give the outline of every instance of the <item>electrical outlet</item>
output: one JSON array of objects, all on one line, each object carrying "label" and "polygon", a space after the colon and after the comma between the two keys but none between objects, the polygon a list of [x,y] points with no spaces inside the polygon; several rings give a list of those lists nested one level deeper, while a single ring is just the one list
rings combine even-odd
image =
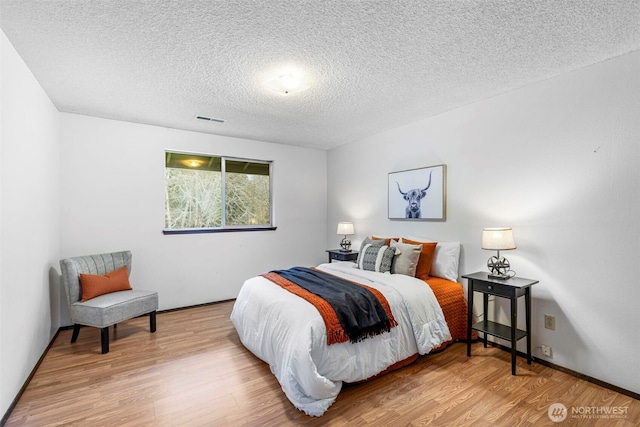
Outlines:
[{"label": "electrical outlet", "polygon": [[545,313],[544,318],[544,325],[546,329],[555,330],[555,317],[550,315],[546,315]]},{"label": "electrical outlet", "polygon": [[543,355],[544,355],[548,357],[552,357],[552,348],[549,346],[545,345],[541,345],[541,347]]}]

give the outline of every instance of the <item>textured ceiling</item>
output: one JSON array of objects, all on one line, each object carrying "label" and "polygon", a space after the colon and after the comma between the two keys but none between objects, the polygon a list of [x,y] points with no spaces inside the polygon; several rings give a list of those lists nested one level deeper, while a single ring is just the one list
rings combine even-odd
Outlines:
[{"label": "textured ceiling", "polygon": [[[60,111],[245,138],[326,149],[636,50],[640,48],[640,0],[600,0],[330,1],[265,1],[231,0],[224,1],[0,0],[0,26]],[[287,65],[298,67],[307,77],[310,89],[284,97],[267,90],[262,82]],[[225,119],[224,124],[195,120],[196,115]]]}]

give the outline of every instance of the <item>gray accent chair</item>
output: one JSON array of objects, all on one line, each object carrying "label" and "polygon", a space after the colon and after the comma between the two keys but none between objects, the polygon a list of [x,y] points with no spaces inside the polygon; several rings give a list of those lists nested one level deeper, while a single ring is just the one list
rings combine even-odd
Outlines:
[{"label": "gray accent chair", "polygon": [[101,329],[101,340],[102,354],[109,353],[109,326],[116,327],[119,322],[149,313],[151,334],[156,331],[156,312],[158,308],[158,292],[139,290],[118,291],[102,295],[81,303],[81,296],[80,273],[86,274],[103,275],[118,269],[126,265],[129,276],[131,273],[132,255],[130,251],[122,251],[110,253],[76,257],[61,260],[62,281],[66,292],[71,319],[74,325],[71,343],[76,342],[81,325],[96,327]]}]

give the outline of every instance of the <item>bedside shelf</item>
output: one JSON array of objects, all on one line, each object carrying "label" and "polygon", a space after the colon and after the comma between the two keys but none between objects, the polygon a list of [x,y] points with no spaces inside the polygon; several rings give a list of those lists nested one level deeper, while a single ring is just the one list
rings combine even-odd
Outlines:
[{"label": "bedside shelf", "polygon": [[[486,323],[484,321],[476,323],[472,327],[472,329],[484,333],[509,341],[511,340],[511,327],[496,322],[488,321]],[[527,332],[520,329],[516,329],[516,341],[527,336]]]}]

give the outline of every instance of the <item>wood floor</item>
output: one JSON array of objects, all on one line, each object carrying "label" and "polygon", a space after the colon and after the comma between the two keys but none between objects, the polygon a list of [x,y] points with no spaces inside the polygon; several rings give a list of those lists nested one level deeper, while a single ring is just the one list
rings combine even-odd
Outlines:
[{"label": "wood floor", "polygon": [[[93,328],[83,328],[76,343],[70,344],[71,330],[61,331],[8,420],[6,426],[263,426],[309,425],[314,426],[368,425],[383,426],[548,426],[552,425],[633,426],[640,424],[640,401],[625,396],[538,364],[529,365],[518,357],[518,376],[510,376],[510,353],[494,348],[484,349],[480,343],[473,345],[473,357],[467,358],[465,344],[458,343],[439,353],[421,357],[414,364],[367,383],[345,386],[332,407],[320,418],[309,417],[292,407],[266,364],[255,357],[242,346],[229,319],[233,301],[218,304],[158,314],[156,334],[149,334],[147,316],[120,324],[111,339],[110,353],[100,354],[100,331]],[[618,408],[626,412],[621,419],[573,417],[571,408]],[[563,403],[570,413],[564,422],[556,424],[549,419],[548,409],[552,403]]]}]

